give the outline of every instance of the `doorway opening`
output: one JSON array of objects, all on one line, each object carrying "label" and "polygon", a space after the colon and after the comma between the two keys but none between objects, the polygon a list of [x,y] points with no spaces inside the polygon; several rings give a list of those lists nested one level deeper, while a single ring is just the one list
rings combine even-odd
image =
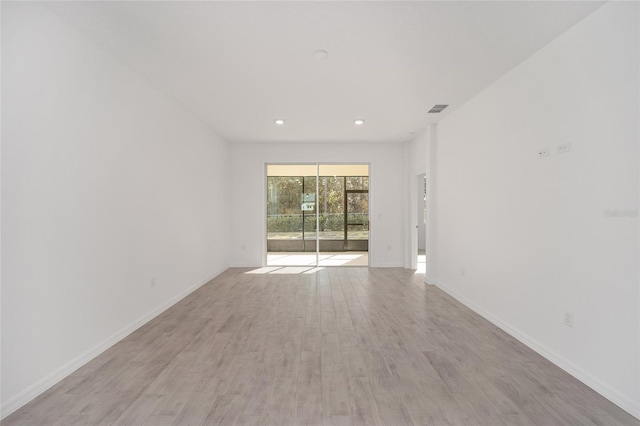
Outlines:
[{"label": "doorway opening", "polygon": [[417,216],[418,219],[416,228],[417,234],[417,251],[416,272],[421,273],[426,273],[426,235],[427,213],[427,187],[426,174],[422,174],[417,176],[417,187],[418,191],[417,196],[417,205],[418,209]]},{"label": "doorway opening", "polygon": [[268,164],[266,168],[267,182],[267,241],[266,266],[368,266],[369,236],[369,164],[319,164]]}]

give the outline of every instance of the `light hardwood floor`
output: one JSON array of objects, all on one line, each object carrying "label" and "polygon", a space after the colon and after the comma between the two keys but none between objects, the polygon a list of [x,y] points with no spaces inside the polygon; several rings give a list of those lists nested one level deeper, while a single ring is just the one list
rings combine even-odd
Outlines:
[{"label": "light hardwood floor", "polygon": [[325,269],[311,274],[252,274],[246,269],[228,270],[6,419],[3,425],[96,424],[157,425],[175,424],[366,425],[443,424],[466,425],[639,425],[636,419],[437,289],[422,283],[422,277],[405,269],[348,268]]}]

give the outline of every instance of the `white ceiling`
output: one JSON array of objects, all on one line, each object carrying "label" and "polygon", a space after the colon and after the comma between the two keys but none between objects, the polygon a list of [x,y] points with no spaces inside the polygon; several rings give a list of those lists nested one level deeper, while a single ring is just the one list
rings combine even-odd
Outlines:
[{"label": "white ceiling", "polygon": [[[204,121],[226,140],[236,142],[283,141],[406,141],[434,121],[450,112],[599,7],[603,2],[522,2],[518,1],[474,2],[316,2],[53,2],[45,5]],[[445,112],[435,116],[427,116],[433,104],[451,104]],[[319,61],[312,55],[317,48],[329,51],[329,58]],[[285,118],[285,126],[273,125],[276,118]],[[356,117],[365,119],[364,126],[354,126]]]}]

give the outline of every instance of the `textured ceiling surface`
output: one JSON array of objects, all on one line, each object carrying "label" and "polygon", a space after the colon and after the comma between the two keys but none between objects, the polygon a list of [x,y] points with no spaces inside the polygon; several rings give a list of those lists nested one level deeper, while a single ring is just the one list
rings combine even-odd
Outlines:
[{"label": "textured ceiling surface", "polygon": [[[353,141],[388,142],[409,140],[432,122],[446,115],[599,7],[601,2],[319,2],[47,2],[45,6],[209,125],[221,136],[231,142],[291,141]],[[437,116],[426,112],[435,104],[452,105]],[[318,49],[327,50],[328,58],[319,60],[312,54]],[[285,119],[285,125],[275,126],[274,119]],[[353,124],[356,118],[365,119],[362,126]]]}]

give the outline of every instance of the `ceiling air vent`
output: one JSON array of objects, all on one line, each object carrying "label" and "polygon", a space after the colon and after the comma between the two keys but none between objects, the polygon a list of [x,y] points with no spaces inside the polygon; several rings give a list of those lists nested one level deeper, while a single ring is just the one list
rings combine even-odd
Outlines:
[{"label": "ceiling air vent", "polygon": [[427,112],[430,113],[439,113],[443,111],[449,105],[435,105]]}]

